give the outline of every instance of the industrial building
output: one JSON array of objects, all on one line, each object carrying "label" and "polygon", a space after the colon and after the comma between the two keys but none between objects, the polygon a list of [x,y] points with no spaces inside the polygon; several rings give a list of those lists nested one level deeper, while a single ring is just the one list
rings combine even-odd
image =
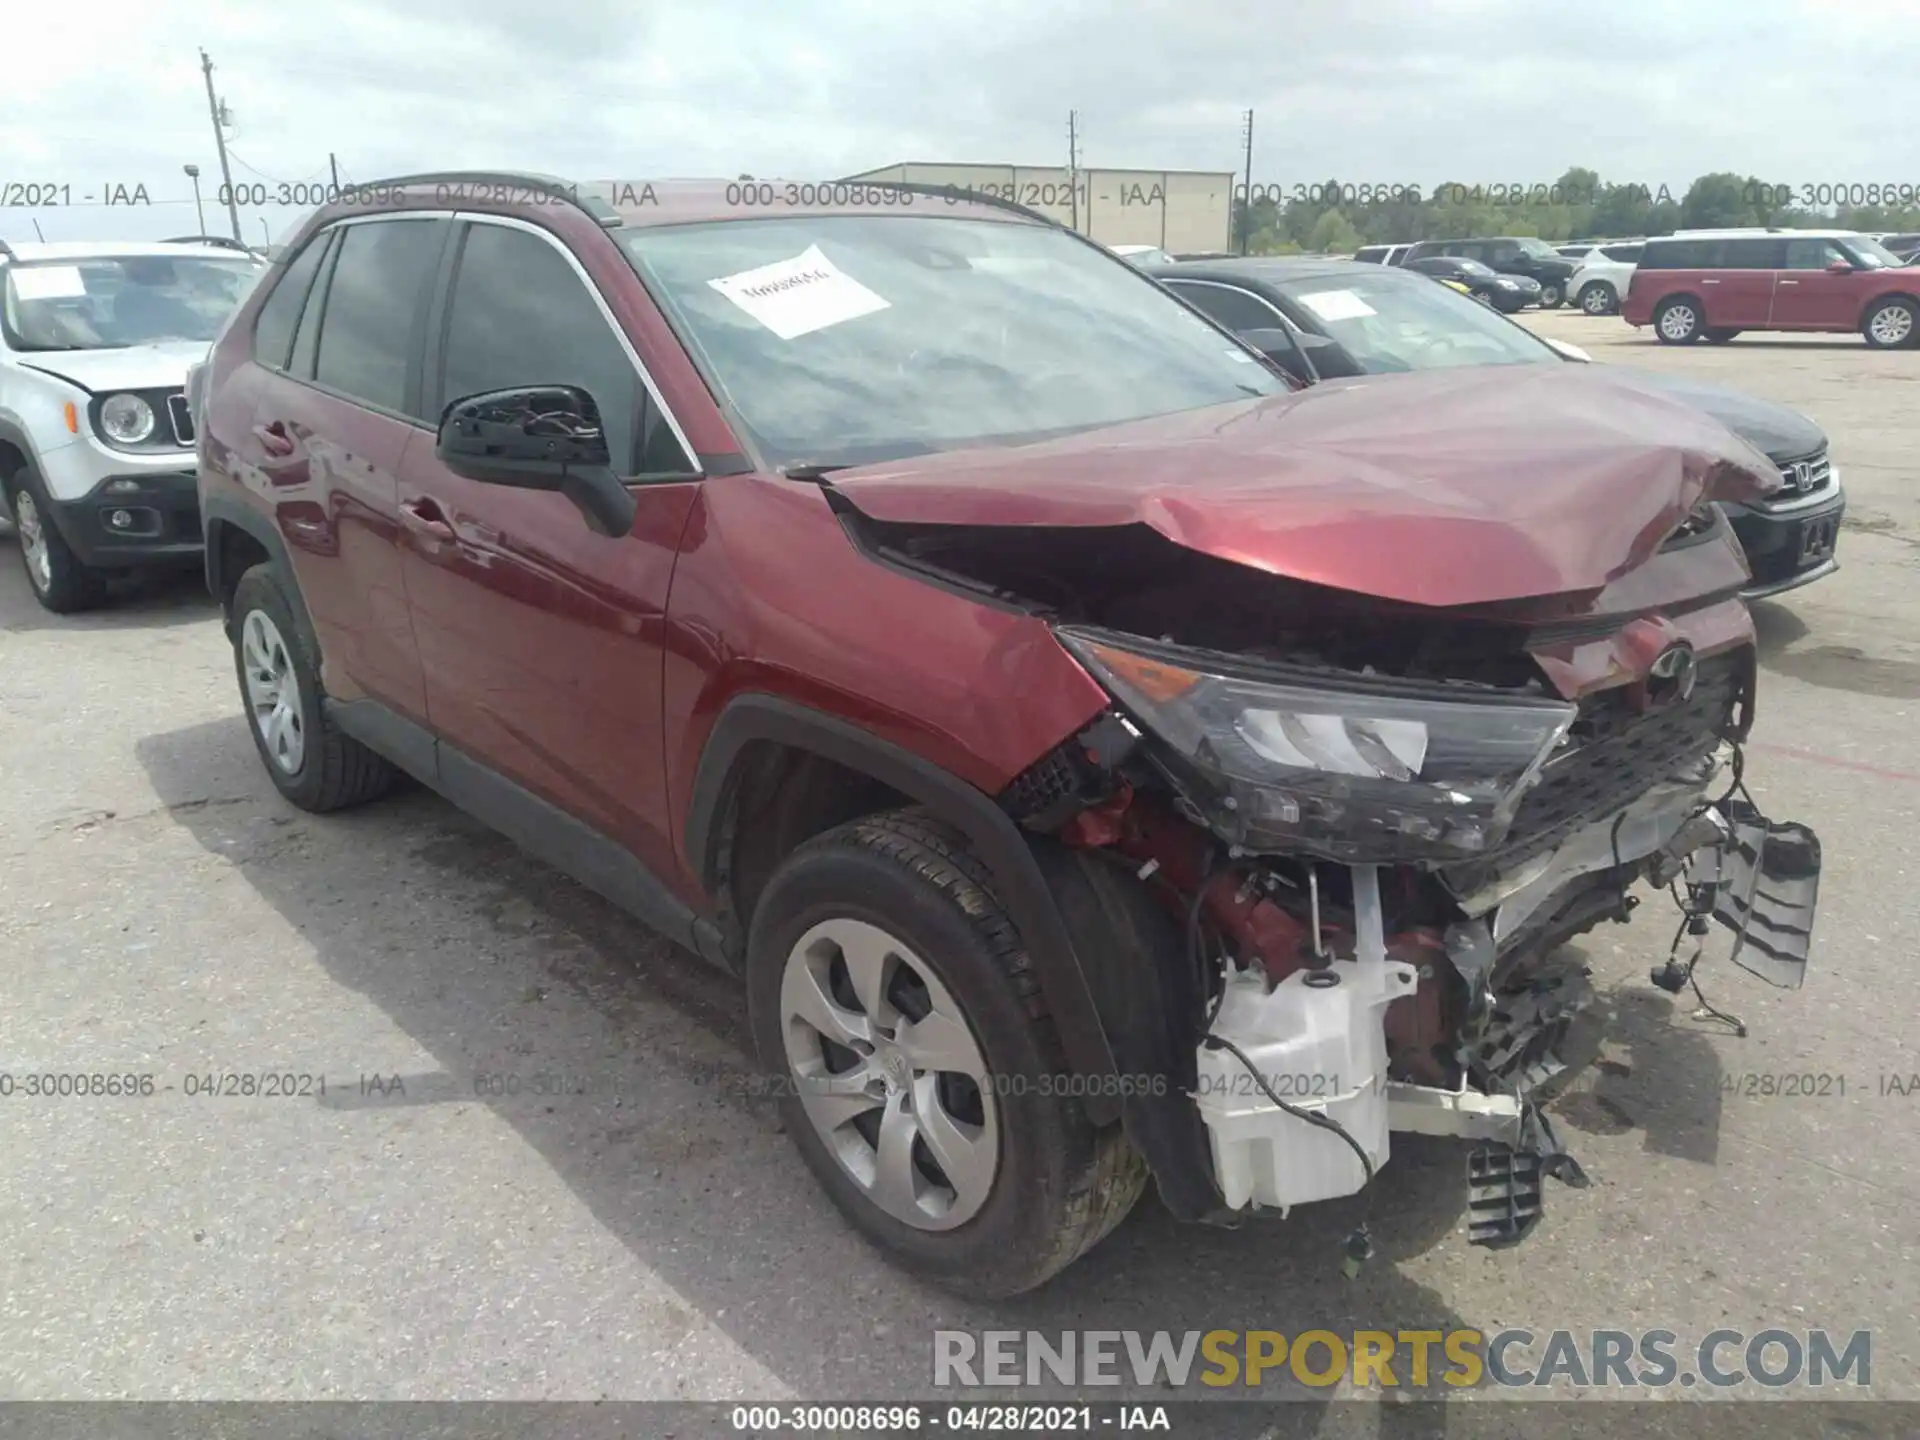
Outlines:
[{"label": "industrial building", "polygon": [[1070,175],[1065,167],[910,162],[892,165],[845,178],[856,180],[892,180],[976,190],[1023,203],[1102,243],[1156,245],[1170,252],[1230,250],[1235,177],[1231,172],[1127,169],[1081,169]]}]

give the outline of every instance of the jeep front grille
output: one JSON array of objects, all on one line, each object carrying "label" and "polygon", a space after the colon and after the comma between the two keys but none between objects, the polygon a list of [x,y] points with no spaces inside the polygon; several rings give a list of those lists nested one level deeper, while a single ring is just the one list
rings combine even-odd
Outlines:
[{"label": "jeep front grille", "polygon": [[166,397],[166,405],[176,442],[183,448],[193,446],[195,439],[195,433],[190,408],[184,392],[173,392]]}]

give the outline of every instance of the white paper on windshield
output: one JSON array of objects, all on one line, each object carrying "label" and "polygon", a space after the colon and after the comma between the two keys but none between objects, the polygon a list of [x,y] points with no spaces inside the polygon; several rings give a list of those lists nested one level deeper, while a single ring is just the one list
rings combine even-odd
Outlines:
[{"label": "white paper on windshield", "polygon": [[1355,293],[1347,290],[1332,290],[1299,295],[1298,300],[1312,310],[1319,318],[1329,321],[1364,318],[1379,313]]},{"label": "white paper on windshield", "polygon": [[814,244],[798,257],[708,281],[709,285],[785,341],[890,307],[891,303],[841,271]]},{"label": "white paper on windshield", "polygon": [[23,300],[84,297],[87,293],[80,269],[75,266],[21,266],[10,271],[16,296]]}]

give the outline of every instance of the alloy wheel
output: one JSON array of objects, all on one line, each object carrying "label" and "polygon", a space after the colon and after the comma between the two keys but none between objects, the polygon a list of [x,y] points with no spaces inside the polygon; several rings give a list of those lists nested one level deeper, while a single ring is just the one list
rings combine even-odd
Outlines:
[{"label": "alloy wheel", "polygon": [[1613,308],[1610,293],[1604,285],[1595,284],[1588,287],[1581,294],[1581,307],[1588,315],[1605,315]]},{"label": "alloy wheel", "polygon": [[1539,294],[1538,303],[1543,309],[1557,308],[1562,302],[1562,293],[1557,285],[1548,284],[1542,286]]},{"label": "alloy wheel", "polygon": [[1904,305],[1895,304],[1882,307],[1873,317],[1869,326],[1873,339],[1882,346],[1896,347],[1902,345],[1912,336],[1914,328],[1914,313]]},{"label": "alloy wheel", "polygon": [[299,774],[305,755],[304,718],[298,680],[285,639],[272,619],[257,608],[247,613],[242,625],[242,655],[250,720],[274,765],[287,775]]},{"label": "alloy wheel", "polygon": [[999,1123],[995,1097],[982,1050],[958,1002],[932,969],[900,939],[865,921],[837,917],[815,924],[791,947],[782,976],[779,1013],[788,1066],[805,1114],[842,1169],[878,1209],[899,1222],[921,1230],[952,1230],[977,1214],[992,1191],[999,1165]]},{"label": "alloy wheel", "polygon": [[52,584],[52,565],[43,519],[39,516],[36,503],[31,493],[22,487],[15,493],[13,504],[14,517],[30,581],[36,590],[44,594]]},{"label": "alloy wheel", "polygon": [[1683,340],[1693,333],[1698,323],[1697,316],[1690,306],[1683,304],[1671,305],[1662,315],[1658,325],[1662,334],[1672,340]]}]

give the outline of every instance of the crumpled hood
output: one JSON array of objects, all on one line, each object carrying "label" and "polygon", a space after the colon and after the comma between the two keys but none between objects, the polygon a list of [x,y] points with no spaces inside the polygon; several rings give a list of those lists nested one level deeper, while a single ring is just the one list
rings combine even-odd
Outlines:
[{"label": "crumpled hood", "polygon": [[1643,563],[1703,497],[1743,501],[1781,488],[1779,473],[1766,458],[1694,406],[1612,378],[1598,367],[1541,365],[1457,369],[1399,376],[1393,385],[1334,380],[1294,394],[1172,415],[1024,447],[974,449],[840,472],[828,482],[857,510],[876,521],[981,526],[1151,526],[1172,541],[1225,560],[1325,586],[1423,605],[1454,606],[1596,590]]},{"label": "crumpled hood", "polygon": [[209,342],[174,340],[114,349],[31,352],[20,357],[22,365],[56,376],[95,394],[123,390],[183,387],[188,367],[208,357]]},{"label": "crumpled hood", "polygon": [[1805,457],[1827,446],[1828,438],[1820,426],[1806,416],[1787,406],[1677,374],[1610,366],[1608,373],[1662,394],[1686,401],[1711,415],[1777,463]]}]

